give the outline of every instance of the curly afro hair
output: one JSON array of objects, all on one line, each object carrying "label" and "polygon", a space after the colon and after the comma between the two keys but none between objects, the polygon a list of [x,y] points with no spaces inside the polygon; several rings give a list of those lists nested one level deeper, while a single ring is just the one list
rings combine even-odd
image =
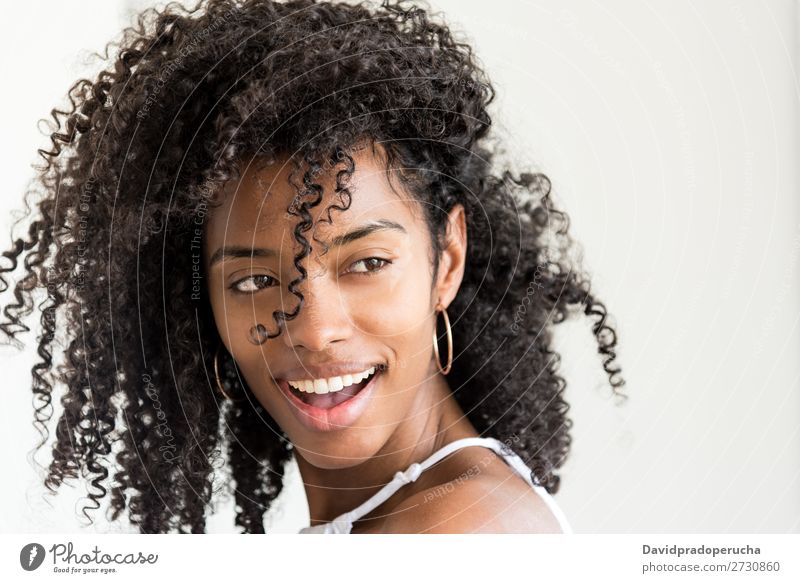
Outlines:
[{"label": "curly afro hair", "polygon": [[[469,233],[468,260],[462,285],[450,308],[456,365],[447,379],[457,401],[479,433],[505,440],[531,466],[534,479],[554,494],[570,443],[564,380],[558,373],[560,355],[552,349],[552,326],[579,312],[589,317],[603,367],[616,396],[624,383],[615,360],[616,335],[604,305],[592,294],[589,279],[570,258],[569,216],[553,207],[548,177],[532,170],[516,174],[499,162],[501,148],[490,134],[491,120],[487,110],[496,93],[468,44],[458,41],[427,9],[386,0],[379,6],[296,0],[206,0],[190,10],[176,2],[140,13],[135,26],[124,29],[111,67],[70,87],[68,110],[52,109],[51,149],[39,151],[45,161],[26,197],[28,234],[14,239],[0,272],[5,297],[1,330],[15,344],[34,308],[41,315],[37,362],[33,365],[34,423],[43,436],[37,450],[48,441],[55,387],[64,389],[45,486],[54,493],[65,480],[81,476],[88,480],[87,519],[109,494],[109,519],[116,520],[124,511],[142,533],[205,532],[207,511],[227,471],[235,484],[236,522],[243,532],[264,533],[264,514],[283,488],[283,468],[292,455],[292,444],[255,398],[228,401],[215,392],[213,354],[220,342],[205,289],[196,294],[199,274],[193,261],[196,227],[224,183],[239,177],[239,161],[289,151],[296,160],[298,197],[289,211],[302,219],[294,234],[305,250],[294,259],[302,280],[310,208],[320,203],[322,187],[314,181],[322,169],[337,168],[337,189],[347,195],[346,179],[355,169],[350,147],[366,139],[385,148],[387,167],[398,169],[408,193],[423,203],[435,251],[440,249],[448,210],[458,203],[465,206]],[[233,391],[249,391],[230,361],[222,361],[227,387]],[[297,316],[295,312],[272,314],[278,322]]]}]

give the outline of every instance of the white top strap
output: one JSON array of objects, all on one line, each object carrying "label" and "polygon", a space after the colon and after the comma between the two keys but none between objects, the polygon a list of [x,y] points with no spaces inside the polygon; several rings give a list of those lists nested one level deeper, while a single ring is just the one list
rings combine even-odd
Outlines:
[{"label": "white top strap", "polygon": [[533,482],[530,469],[520,457],[509,447],[506,444],[495,438],[489,437],[488,439],[495,443],[490,447],[499,454],[540,496],[553,514],[557,520],[564,534],[574,534],[572,529],[565,515],[552,496],[544,487]]},{"label": "white top strap", "polygon": [[473,445],[488,446],[494,448],[490,441],[491,438],[475,437],[468,437],[451,442],[436,451],[422,462],[414,462],[404,471],[397,471],[392,480],[383,487],[374,495],[356,508],[337,517],[331,522],[302,528],[301,533],[345,534],[350,532],[353,522],[372,511],[388,499],[400,488],[406,484],[416,481],[421,473],[451,453],[461,448]]},{"label": "white top strap", "polygon": [[383,487],[378,492],[356,508],[339,516],[331,522],[302,528],[300,533],[348,534],[351,530],[353,522],[372,511],[386,501],[400,488],[406,484],[416,481],[421,473],[448,455],[461,448],[476,445],[490,448],[500,455],[543,499],[560,524],[563,532],[572,534],[572,530],[562,511],[544,487],[535,484],[531,477],[531,472],[522,459],[502,442],[492,437],[467,437],[450,442],[421,462],[414,462],[404,471],[397,471],[392,480]]}]

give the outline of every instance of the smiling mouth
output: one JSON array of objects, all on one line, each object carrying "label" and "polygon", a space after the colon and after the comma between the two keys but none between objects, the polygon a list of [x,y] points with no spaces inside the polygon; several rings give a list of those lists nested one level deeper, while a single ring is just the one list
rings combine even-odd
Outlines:
[{"label": "smiling mouth", "polygon": [[321,409],[331,409],[351,399],[364,389],[382,372],[382,368],[376,368],[374,373],[357,383],[346,386],[339,390],[334,392],[322,393],[311,393],[303,391],[289,385],[290,392],[303,402],[311,406]]}]

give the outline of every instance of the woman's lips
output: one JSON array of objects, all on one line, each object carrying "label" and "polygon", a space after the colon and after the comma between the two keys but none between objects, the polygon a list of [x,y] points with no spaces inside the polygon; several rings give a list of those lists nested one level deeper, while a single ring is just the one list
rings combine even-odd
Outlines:
[{"label": "woman's lips", "polygon": [[291,411],[306,428],[312,431],[333,431],[346,428],[352,425],[362,414],[371,401],[373,394],[383,375],[383,370],[377,368],[375,373],[369,378],[367,384],[352,397],[330,408],[322,408],[303,402],[289,386],[288,382],[284,379],[278,380],[278,385],[281,390],[288,398]]}]

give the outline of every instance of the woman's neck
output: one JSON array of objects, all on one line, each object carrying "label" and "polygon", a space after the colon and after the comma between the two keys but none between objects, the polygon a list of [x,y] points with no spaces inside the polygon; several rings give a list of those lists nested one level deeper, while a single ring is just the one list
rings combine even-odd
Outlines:
[{"label": "woman's neck", "polygon": [[430,385],[419,391],[412,410],[404,421],[400,423],[385,444],[372,458],[355,466],[339,469],[321,469],[309,463],[300,455],[295,455],[305,488],[312,525],[331,521],[338,516],[355,508],[372,496],[394,477],[395,472],[407,469],[413,462],[421,462],[443,446],[459,438],[479,436],[455,400],[444,378],[440,375],[434,375]]}]

